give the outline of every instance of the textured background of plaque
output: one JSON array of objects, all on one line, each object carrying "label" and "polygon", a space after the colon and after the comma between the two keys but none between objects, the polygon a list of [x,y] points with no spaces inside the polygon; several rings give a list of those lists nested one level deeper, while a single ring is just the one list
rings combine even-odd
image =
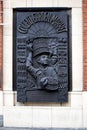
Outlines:
[{"label": "textured background of plaque", "polygon": [[69,77],[69,18],[68,9],[62,8],[56,9],[50,8],[32,8],[30,9],[16,9],[14,12],[14,62],[14,71],[14,76],[13,74],[14,80],[14,90],[18,89],[17,90],[17,98],[18,102],[67,102],[68,100]]}]

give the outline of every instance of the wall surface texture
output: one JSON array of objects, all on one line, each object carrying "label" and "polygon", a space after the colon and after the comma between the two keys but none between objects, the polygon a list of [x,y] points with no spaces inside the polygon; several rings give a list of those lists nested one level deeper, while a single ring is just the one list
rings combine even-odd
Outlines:
[{"label": "wall surface texture", "polygon": [[3,10],[3,4],[1,0],[0,3],[0,125],[1,127],[3,123],[2,122],[2,105],[3,107],[2,101],[3,103],[2,94],[2,70],[3,72],[2,67],[2,43],[3,35],[2,37],[3,33],[3,28],[2,24],[3,20],[3,12],[2,14]]},{"label": "wall surface texture", "polygon": [[1,12],[3,12],[3,8],[2,1],[0,1],[0,90],[2,87],[2,19],[3,21],[2,17],[3,13]]},{"label": "wall surface texture", "polygon": [[84,82],[84,90],[86,90],[87,92],[87,0],[83,0],[83,47],[84,51],[83,49],[84,53],[83,57],[84,57],[83,63],[84,69],[84,78],[83,76]]},{"label": "wall surface texture", "polygon": [[[30,0],[3,0],[3,24],[4,22],[3,29],[3,91],[4,92],[0,91],[0,104],[2,104],[3,110],[0,111],[2,115],[3,113],[4,119],[4,126],[27,127],[36,127],[38,128],[43,127],[41,128],[48,127],[54,128],[61,127],[75,127],[73,128],[80,127],[87,127],[87,100],[86,102],[87,96],[87,92],[85,91],[83,93],[83,39],[84,41],[84,65],[85,69],[84,70],[84,90],[86,90],[87,90],[87,85],[86,78],[87,80],[87,75],[85,70],[87,70],[86,59],[87,61],[86,53],[87,55],[86,48],[87,41],[86,37],[87,31],[86,33],[87,27],[86,23],[87,11],[86,7],[87,5],[87,0],[83,0],[83,7],[82,4],[82,0]],[[13,80],[13,67],[12,69],[13,63],[13,8],[18,8],[27,7],[70,7],[72,11],[71,14],[72,18],[71,16],[72,32],[71,30],[72,36],[72,47],[72,91],[68,93],[69,97],[69,99],[68,103],[63,104],[57,103],[25,103],[27,104],[18,103],[16,99],[17,99],[17,91],[13,92],[13,84],[12,86]],[[83,10],[84,14],[82,19],[82,7],[84,8]],[[84,20],[84,25],[83,23]],[[84,37],[83,35],[84,32]]]}]

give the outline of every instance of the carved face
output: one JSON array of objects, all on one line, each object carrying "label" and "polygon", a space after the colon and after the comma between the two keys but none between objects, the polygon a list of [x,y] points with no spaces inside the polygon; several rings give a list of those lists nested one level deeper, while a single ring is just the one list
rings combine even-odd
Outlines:
[{"label": "carved face", "polygon": [[52,56],[51,59],[51,63],[52,65],[56,64],[57,60],[57,56]]},{"label": "carved face", "polygon": [[39,63],[41,63],[43,65],[48,65],[48,55],[43,54],[43,56],[42,54],[39,58]]}]

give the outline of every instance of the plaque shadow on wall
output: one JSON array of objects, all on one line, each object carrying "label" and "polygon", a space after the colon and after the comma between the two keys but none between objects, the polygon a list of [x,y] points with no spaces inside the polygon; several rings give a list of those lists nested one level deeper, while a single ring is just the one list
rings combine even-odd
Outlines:
[{"label": "plaque shadow on wall", "polygon": [[13,91],[17,90],[17,101],[20,102],[67,102],[68,100],[68,90],[71,90],[71,39],[70,26],[71,28],[70,21],[70,9],[68,8],[25,8],[27,9],[21,8],[17,8],[15,9],[14,10],[14,21],[13,25],[14,25],[13,31],[14,29],[13,38]]}]

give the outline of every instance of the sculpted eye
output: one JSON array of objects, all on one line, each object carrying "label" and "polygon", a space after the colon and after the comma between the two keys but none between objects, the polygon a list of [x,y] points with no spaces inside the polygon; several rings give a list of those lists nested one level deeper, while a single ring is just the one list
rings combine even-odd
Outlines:
[{"label": "sculpted eye", "polygon": [[42,58],[46,58],[45,54],[44,56],[43,54]]}]

